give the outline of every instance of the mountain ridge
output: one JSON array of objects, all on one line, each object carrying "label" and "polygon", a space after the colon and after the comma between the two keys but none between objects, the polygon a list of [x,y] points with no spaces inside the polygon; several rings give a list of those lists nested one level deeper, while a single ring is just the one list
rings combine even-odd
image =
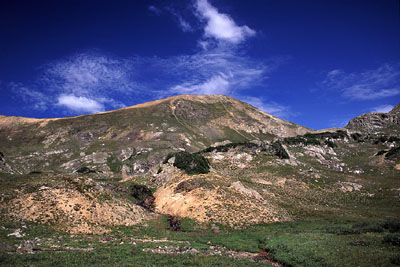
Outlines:
[{"label": "mountain ridge", "polygon": [[[103,153],[99,162],[105,162],[104,158],[109,156],[122,157],[122,150],[127,147],[133,147],[137,150],[157,150],[150,162],[145,163],[145,171],[158,163],[171,150],[187,150],[191,152],[202,150],[217,142],[240,142],[254,140],[270,140],[277,138],[307,133],[313,130],[278,118],[259,110],[248,104],[226,96],[218,95],[182,95],[140,104],[125,108],[96,114],[62,118],[38,119],[19,117],[0,117],[0,137],[3,141],[2,150],[10,162],[14,161],[17,166],[24,157],[29,162],[43,157],[43,162],[49,165],[49,169],[60,170],[66,166],[79,165],[72,162],[74,158],[80,158],[80,153]],[[35,167],[28,164],[20,164],[23,172],[33,171]],[[65,155],[60,158],[54,156],[59,154]],[[39,152],[41,157],[33,156]],[[40,163],[34,164],[39,167]],[[24,144],[19,142],[25,140]]]}]

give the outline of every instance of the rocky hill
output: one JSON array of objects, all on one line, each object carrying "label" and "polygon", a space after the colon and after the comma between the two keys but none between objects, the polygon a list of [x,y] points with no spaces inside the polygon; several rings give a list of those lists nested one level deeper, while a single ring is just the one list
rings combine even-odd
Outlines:
[{"label": "rocky hill", "polygon": [[389,131],[400,133],[400,104],[387,113],[374,112],[361,115],[351,120],[345,127],[352,130],[371,133],[376,132],[385,132],[386,128]]},{"label": "rocky hill", "polygon": [[[130,234],[139,232],[148,241],[147,234],[159,237],[158,228],[164,218],[168,218],[169,229],[179,230],[179,221],[188,220],[197,226],[184,235],[188,237],[198,236],[202,243],[199,248],[210,248],[208,241],[201,239],[206,228],[217,235],[222,227],[229,232],[254,226],[251,236],[256,238],[259,243],[253,251],[268,242],[266,236],[260,239],[258,231],[271,223],[293,223],[306,220],[320,220],[367,221],[400,216],[400,137],[397,131],[399,106],[387,114],[366,114],[352,120],[346,128],[335,128],[316,131],[276,118],[240,101],[224,96],[178,96],[94,115],[55,119],[34,119],[2,116],[0,120],[0,211],[4,225],[21,222],[45,226],[49,229],[76,234],[99,234],[114,233],[113,246],[122,245],[128,240],[121,238],[123,229],[129,229]],[[334,233],[353,234],[371,229],[335,228],[319,229],[330,240]],[[165,244],[160,248],[142,248],[153,253],[184,252],[184,248],[167,249],[164,238],[159,243]],[[22,227],[9,234],[23,239]],[[276,251],[290,251],[285,247],[276,242]],[[108,239],[101,239],[98,247],[106,246]],[[314,234],[315,230],[306,233],[307,239]],[[264,259],[271,259],[263,251]],[[291,258],[286,263],[297,262]]]},{"label": "rocky hill", "polygon": [[86,168],[103,174],[110,175],[114,173],[137,174],[145,173],[160,162],[169,152],[184,150],[190,152],[198,151],[220,142],[241,142],[255,140],[272,140],[278,137],[294,136],[312,131],[313,130],[277,118],[259,110],[250,105],[228,97],[219,95],[199,96],[182,95],[103,113],[76,117],[53,119],[33,119],[29,118],[0,116],[0,137],[1,143],[0,150],[3,154],[9,167],[20,173],[28,173],[34,171],[51,171],[72,173]]}]

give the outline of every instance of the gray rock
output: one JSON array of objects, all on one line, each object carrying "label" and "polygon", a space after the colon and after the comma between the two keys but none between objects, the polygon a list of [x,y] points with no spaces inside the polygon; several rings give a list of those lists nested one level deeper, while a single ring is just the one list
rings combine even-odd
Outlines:
[{"label": "gray rock", "polygon": [[27,254],[32,254],[34,250],[36,250],[38,249],[34,241],[30,240],[26,240],[21,244],[19,245],[16,251],[18,252],[16,253]]}]

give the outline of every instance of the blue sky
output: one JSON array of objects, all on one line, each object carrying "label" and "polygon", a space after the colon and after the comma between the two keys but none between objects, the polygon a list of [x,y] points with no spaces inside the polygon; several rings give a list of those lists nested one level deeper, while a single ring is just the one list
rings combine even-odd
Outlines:
[{"label": "blue sky", "polygon": [[126,1],[118,0],[59,0],[55,1],[2,0],[0,4],[0,114],[33,117],[60,117],[101,112],[179,94],[225,94],[249,103],[273,115],[316,129],[345,125],[349,119],[361,114],[373,111],[387,112],[400,102],[400,9],[398,0],[254,0],[250,1],[224,0],[163,1],[159,0]]}]

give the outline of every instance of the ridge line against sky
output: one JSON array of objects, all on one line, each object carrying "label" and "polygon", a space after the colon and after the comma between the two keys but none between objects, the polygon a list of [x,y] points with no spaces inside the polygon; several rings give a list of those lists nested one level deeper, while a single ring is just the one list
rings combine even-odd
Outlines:
[{"label": "ridge line against sky", "polygon": [[[209,1],[205,0],[160,2],[155,0],[131,5],[142,12],[131,25],[131,29],[142,33],[134,37],[156,39],[168,32],[165,38],[173,45],[183,45],[185,52],[157,53],[164,50],[163,44],[156,42],[146,42],[150,48],[148,54],[144,55],[132,49],[127,55],[118,55],[119,50],[114,51],[101,46],[101,42],[88,45],[90,39],[82,39],[84,46],[72,46],[75,52],[65,53],[61,56],[50,58],[32,67],[34,74],[18,79],[1,64],[0,87],[6,102],[19,103],[20,108],[12,107],[0,109],[2,114],[40,117],[78,115],[105,111],[178,94],[225,94],[249,103],[273,115],[313,128],[344,126],[350,118],[365,112],[387,112],[400,101],[400,53],[377,50],[374,63],[363,57],[357,61],[340,62],[332,57],[332,62],[326,62],[323,67],[315,68],[324,59],[310,58],[313,64],[302,63],[301,56],[286,49],[271,51],[274,37],[279,38],[293,30],[293,24],[285,25],[285,17],[273,20],[274,13],[269,13],[271,18],[262,16],[257,10],[234,1]],[[372,10],[379,1],[363,1],[371,6],[364,9],[369,12],[382,12],[373,15],[366,14],[373,22],[385,25],[395,18],[389,9]],[[11,50],[13,43],[28,37],[22,35],[15,37],[12,28],[2,36],[10,35],[9,47],[0,45],[0,51]],[[332,5],[330,0],[325,5],[319,4],[319,9],[313,4],[304,12],[320,11],[322,20],[324,10]],[[262,4],[255,1],[262,11],[277,5],[276,9],[282,8],[278,4],[267,1]],[[88,23],[89,19],[95,16],[97,11],[102,14],[106,11],[99,5],[88,18],[83,18],[80,22]],[[293,44],[292,51],[306,45],[307,37],[301,37],[297,45]],[[322,31],[315,26],[308,26],[311,22],[304,20],[304,30]],[[342,19],[332,16],[332,21],[338,32],[346,30],[335,21]],[[17,11],[15,16],[10,15],[3,20],[11,23],[22,15]],[[321,111],[319,119],[315,111],[324,107],[338,110],[334,112]],[[389,33],[383,37],[400,44],[400,38],[393,36]],[[140,21],[167,26],[158,29],[151,24],[138,26]],[[339,1],[340,8],[351,9],[355,7],[346,5],[346,1]],[[54,18],[48,15],[40,18],[47,23],[52,22]],[[119,6],[128,3],[118,0],[114,11],[120,11]],[[283,4],[282,14],[294,12]],[[372,28],[365,30],[368,35],[379,34]],[[318,51],[318,40],[308,44]],[[22,22],[17,22],[25,26],[25,34],[29,36],[29,27]],[[38,9],[49,2],[38,0]],[[354,18],[355,24],[365,18],[358,13],[359,18]],[[64,14],[67,22],[75,19],[68,14]],[[48,28],[43,34],[47,37],[53,29]],[[112,1],[100,1],[106,6],[112,5]],[[14,11],[10,4],[2,10]],[[115,26],[109,30],[117,33],[119,28]],[[394,0],[387,8],[397,6]],[[290,43],[284,42],[280,46],[289,47]],[[338,52],[348,52],[338,46]],[[118,35],[114,42],[124,38]],[[72,8],[79,3],[72,1]],[[389,12],[393,17],[384,16]],[[327,34],[337,33],[327,30]]]}]

